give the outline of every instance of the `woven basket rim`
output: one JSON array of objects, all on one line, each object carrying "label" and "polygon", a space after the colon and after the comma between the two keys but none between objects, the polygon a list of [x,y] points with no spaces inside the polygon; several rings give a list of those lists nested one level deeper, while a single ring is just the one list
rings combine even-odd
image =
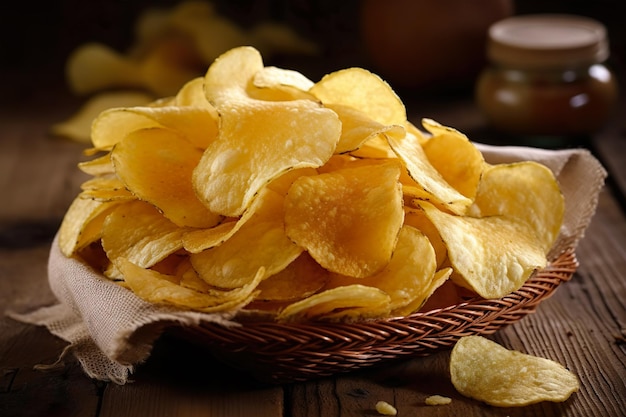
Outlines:
[{"label": "woven basket rim", "polygon": [[557,256],[544,268],[535,272],[521,288],[502,298],[489,300],[476,298],[457,304],[424,312],[418,312],[402,317],[393,317],[352,322],[328,322],[318,321],[300,322],[252,321],[242,320],[235,326],[226,326],[216,323],[203,323],[199,325],[176,329],[176,334],[204,346],[218,359],[251,373],[258,380],[273,383],[285,383],[306,380],[350,371],[374,365],[384,361],[409,356],[425,356],[449,348],[462,336],[492,334],[504,326],[514,323],[535,310],[540,303],[551,296],[560,284],[570,280],[579,265],[573,248],[568,248]]}]

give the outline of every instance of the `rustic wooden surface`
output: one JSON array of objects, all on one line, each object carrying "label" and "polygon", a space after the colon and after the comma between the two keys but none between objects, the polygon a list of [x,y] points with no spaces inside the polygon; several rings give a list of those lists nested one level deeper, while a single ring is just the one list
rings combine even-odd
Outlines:
[{"label": "rustic wooden surface", "polygon": [[[0,416],[175,416],[376,416],[375,403],[383,399],[397,406],[399,416],[474,416],[551,417],[626,416],[626,220],[625,216],[626,162],[624,125],[619,120],[588,143],[611,173],[606,189],[601,193],[598,210],[577,252],[580,268],[571,281],[560,287],[554,296],[541,304],[536,313],[498,332],[493,338],[507,347],[556,360],[572,370],[581,379],[581,390],[563,404],[545,403],[519,408],[496,408],[462,397],[453,388],[447,375],[448,352],[396,362],[338,377],[281,386],[263,385],[209,357],[200,346],[165,337],[158,342],[150,359],[136,370],[132,383],[121,386],[89,379],[69,357],[63,366],[46,371],[33,369],[36,365],[54,363],[66,344],[43,329],[0,316]],[[50,240],[84,176],[75,168],[85,146],[47,135],[48,126],[70,115],[78,101],[65,95],[62,88],[32,91],[24,98],[13,88],[1,105],[0,122],[0,311],[26,311],[55,302],[47,283],[46,266]],[[426,115],[465,131],[480,132],[480,119],[469,102],[414,105],[415,114]],[[424,405],[424,399],[433,393],[452,397],[452,405],[434,407]]]}]

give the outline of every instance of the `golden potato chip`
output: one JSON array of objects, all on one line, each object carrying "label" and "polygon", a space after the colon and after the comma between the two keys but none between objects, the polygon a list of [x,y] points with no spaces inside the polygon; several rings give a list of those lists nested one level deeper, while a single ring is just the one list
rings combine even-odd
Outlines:
[{"label": "golden potato chip", "polygon": [[204,203],[214,212],[228,216],[238,216],[247,208],[260,188],[283,173],[296,168],[315,167],[323,165],[333,153],[341,132],[341,124],[335,113],[310,100],[301,100],[273,102],[252,99],[246,93],[246,87],[256,72],[263,68],[263,63],[258,51],[248,47],[240,47],[225,53],[210,66],[205,79],[205,93],[220,113],[221,124],[218,138],[208,146],[194,173],[193,181],[196,192]]},{"label": "golden potato chip", "polygon": [[362,68],[349,68],[331,73],[326,75],[309,90],[315,96],[326,106],[336,104],[350,107],[361,112],[374,121],[383,125],[396,125],[403,126],[406,121],[406,110],[404,104],[387,83],[378,76]]},{"label": "golden potato chip", "polygon": [[[197,77],[190,80],[184,84],[175,96],[172,105],[177,106],[207,107],[208,109],[212,108],[207,99],[204,93],[204,77]],[[217,113],[214,118],[218,118]]]},{"label": "golden potato chip", "polygon": [[280,101],[302,99],[315,100],[314,96],[308,92],[310,88],[314,83],[302,74],[296,71],[284,69],[272,66],[267,66],[255,73],[252,82],[252,86],[248,87],[247,91],[251,97],[262,100],[275,101]]},{"label": "golden potato chip", "polygon": [[202,292],[179,285],[177,277],[159,273],[159,272],[141,267],[122,257],[118,263],[126,285],[139,297],[148,302],[173,306],[210,313],[226,311],[236,311],[250,302],[256,294],[254,290],[260,279],[265,274],[262,267],[248,285],[229,291],[222,291]]},{"label": "golden potato chip", "polygon": [[258,195],[251,204],[241,216],[237,218],[228,218],[222,223],[214,227],[203,229],[194,229],[186,232],[183,238],[183,244],[185,249],[191,253],[198,253],[211,248],[218,246],[228,239],[234,234],[249,220],[255,215],[257,216],[269,207],[274,207],[277,198],[276,193],[284,197],[287,191],[272,188],[268,187],[261,189]]},{"label": "golden potato chip", "polygon": [[91,139],[91,127],[94,120],[102,111],[112,108],[119,107],[126,107],[146,105],[153,101],[153,97],[147,93],[131,91],[117,91],[113,92],[103,92],[90,98],[87,102],[82,105],[80,109],[69,118],[61,122],[54,124],[51,128],[51,134],[61,136],[80,142],[89,143]]},{"label": "golden potato chip", "polygon": [[111,88],[143,88],[143,80],[140,68],[134,61],[107,46],[97,43],[87,43],[80,46],[70,54],[66,66],[66,76],[70,89],[77,94],[88,94]]},{"label": "golden potato chip", "polygon": [[215,109],[210,106],[168,106],[159,107],[147,106],[140,107],[114,108],[103,111],[93,122],[91,136],[94,147],[101,150],[109,150],[129,134],[138,130],[150,128],[163,128],[174,131],[186,139],[190,144],[203,149],[217,137],[217,123],[218,117]]},{"label": "golden potato chip", "polygon": [[520,288],[535,270],[545,267],[547,262],[540,243],[529,226],[513,219],[500,216],[477,218],[453,215],[439,210],[428,203],[422,202],[421,207],[438,231],[446,245],[450,263],[458,275],[453,276],[461,279],[457,284],[471,289],[484,298],[500,298]]},{"label": "golden potato chip", "polygon": [[378,288],[355,284],[329,289],[288,305],[275,317],[280,321],[291,321],[316,319],[321,320],[351,320],[387,316],[390,310],[389,306],[390,298],[386,293]]},{"label": "golden potato chip", "polygon": [[444,180],[464,196],[473,200],[476,194],[478,186],[484,167],[484,158],[476,146],[470,142],[466,136],[454,129],[444,127],[431,119],[424,119],[423,124],[434,135],[423,143],[423,149],[429,161],[442,176]]},{"label": "golden potato chip", "polygon": [[393,150],[403,162],[411,178],[423,189],[426,194],[424,198],[437,206],[456,214],[464,214],[473,201],[452,187],[435,168],[430,162],[416,136],[408,133],[404,138],[399,138],[392,136],[387,137],[390,145]]},{"label": "golden potato chip", "polygon": [[78,163],[78,168],[83,172],[89,175],[94,176],[99,176],[103,175],[114,174],[115,170],[112,162],[110,157],[110,153],[107,153],[102,156]]},{"label": "golden potato chip", "polygon": [[193,189],[191,180],[193,171],[202,155],[202,151],[183,139],[173,131],[152,128],[133,131],[117,144],[111,152],[111,156],[117,175],[131,192],[139,198],[154,205],[170,220],[178,226],[204,228],[215,226],[220,222],[221,216],[213,213],[198,199]]},{"label": "golden potato chip", "polygon": [[342,132],[335,153],[339,154],[356,151],[365,143],[373,139],[382,134],[393,135],[401,137],[405,134],[403,127],[398,125],[383,125],[375,121],[362,112],[346,105],[330,103],[324,106],[336,112],[342,124]]},{"label": "golden potato chip", "polygon": [[199,253],[191,254],[190,258],[193,266],[203,280],[212,286],[224,289],[229,289],[245,285],[255,277],[259,268],[263,266],[267,275],[263,277],[271,276],[285,268],[302,253],[303,249],[292,242],[285,234],[283,201],[283,197],[268,189],[262,206],[231,236],[219,245]]},{"label": "golden potato chip", "polygon": [[481,217],[497,215],[510,216],[532,226],[536,235],[541,242],[543,250],[547,254],[552,247],[559,233],[563,220],[565,209],[565,202],[557,180],[552,172],[544,165],[531,161],[524,161],[508,164],[501,164],[489,166],[484,172],[474,204],[470,210],[470,214],[477,217]]},{"label": "golden potato chip", "polygon": [[78,251],[91,243],[96,241],[100,238],[102,225],[105,218],[118,203],[112,202],[105,202],[92,199],[85,199],[78,196],[73,201],[67,210],[59,229],[59,246],[63,254],[68,257],[72,256]]},{"label": "golden potato chip", "polygon": [[333,274],[326,288],[332,288],[354,284],[359,284],[379,288],[390,296],[390,308],[393,314],[400,314],[404,315],[406,307],[411,304],[421,305],[427,297],[429,288],[434,276],[436,266],[435,253],[427,237],[418,230],[410,226],[404,226],[400,231],[397,243],[390,261],[382,271],[372,276],[361,278],[350,277]]},{"label": "golden potato chip", "polygon": [[182,237],[184,230],[167,219],[151,204],[141,201],[135,201],[118,206],[108,215],[102,227],[102,233],[101,242],[107,256],[116,267],[120,268],[121,259],[125,259],[142,268],[149,268],[182,248]]},{"label": "golden potato chip", "polygon": [[[398,309],[393,313],[397,316],[406,316],[422,309],[439,288],[449,281],[449,279],[453,271],[452,268],[447,267],[436,271],[430,282],[420,291],[419,296],[415,297],[411,302],[402,308]],[[447,306],[454,304],[452,303]]]},{"label": "golden potato chip", "polygon": [[450,371],[452,383],[459,393],[494,406],[503,407],[520,407],[545,401],[564,402],[575,392],[579,391],[579,382],[576,376],[560,364],[551,360],[510,350],[482,336],[467,336],[460,339],[453,348],[450,360]]},{"label": "golden potato chip", "polygon": [[423,210],[405,207],[405,213],[404,224],[407,225],[412,226],[418,229],[427,236],[435,252],[437,266],[440,267],[447,258],[447,248],[445,243],[442,239],[437,229],[429,219]]},{"label": "golden potato chip", "polygon": [[329,272],[324,269],[305,252],[304,252],[284,269],[262,281],[257,288],[260,291],[255,300],[268,301],[293,301],[301,299],[311,295],[318,291],[325,285],[329,278]]},{"label": "golden potato chip", "polygon": [[121,188],[97,188],[87,189],[81,192],[78,197],[82,199],[89,199],[104,202],[126,202],[136,200],[138,199],[129,191],[123,187]]},{"label": "golden potato chip", "polygon": [[383,164],[344,169],[312,177],[301,177],[294,182],[287,195],[285,206],[285,217],[286,233],[294,242],[307,250],[315,260],[325,268],[336,273],[357,277],[366,277],[381,271],[390,261],[403,220],[402,197],[398,179],[400,172],[400,164],[394,161]]}]

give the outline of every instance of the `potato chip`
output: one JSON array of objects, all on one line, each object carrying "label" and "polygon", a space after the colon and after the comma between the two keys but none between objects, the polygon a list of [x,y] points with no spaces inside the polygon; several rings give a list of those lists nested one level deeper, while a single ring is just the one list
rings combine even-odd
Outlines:
[{"label": "potato chip", "polygon": [[429,219],[423,210],[419,209],[414,209],[409,207],[405,207],[405,213],[404,224],[407,225],[412,226],[418,229],[427,236],[435,252],[436,259],[436,263],[438,267],[442,266],[447,257],[447,248],[445,243],[442,239],[437,229]]},{"label": "potato chip", "polygon": [[280,321],[317,320],[352,320],[387,316],[389,312],[390,297],[383,291],[374,287],[355,284],[346,286],[338,287],[323,291],[299,301],[292,303],[286,307],[275,318]]},{"label": "potato chip", "polygon": [[358,284],[379,288],[390,296],[390,308],[393,314],[398,313],[404,315],[406,307],[411,303],[420,306],[429,295],[428,290],[433,279],[436,266],[435,253],[427,237],[418,230],[410,226],[404,226],[400,231],[397,243],[390,261],[382,271],[374,275],[363,278],[350,277],[333,274],[326,288]]},{"label": "potato chip", "polygon": [[205,93],[220,113],[221,124],[218,139],[209,145],[195,171],[193,180],[196,192],[204,203],[214,212],[228,216],[238,216],[247,208],[260,188],[283,173],[292,169],[321,166],[328,160],[334,151],[341,132],[341,124],[335,113],[310,100],[300,100],[276,102],[256,100],[246,95],[246,87],[256,72],[263,68],[262,60],[257,50],[247,47],[241,47],[228,52],[215,61],[208,70],[205,81]]},{"label": "potato chip", "polygon": [[417,137],[409,133],[403,138],[399,138],[392,136],[387,137],[390,145],[393,150],[403,162],[411,178],[424,190],[426,199],[437,206],[456,214],[464,214],[472,203],[471,199],[465,196],[451,186],[435,168],[430,162],[419,142]]},{"label": "potato chip", "polygon": [[457,275],[452,276],[460,278],[457,284],[471,289],[485,299],[500,298],[520,288],[535,270],[545,267],[547,262],[540,243],[529,226],[518,221],[501,216],[494,216],[479,218],[452,215],[441,211],[424,201],[421,206],[430,220],[437,229],[447,247],[449,260]]},{"label": "potato chip", "polygon": [[[207,99],[204,93],[204,77],[196,77],[185,83],[177,93],[174,98],[172,105],[177,106],[207,107],[208,109],[212,108]],[[219,117],[215,114],[215,120]]]},{"label": "potato chip", "polygon": [[249,220],[255,215],[258,216],[258,212],[262,212],[268,209],[264,208],[275,203],[277,197],[276,193],[284,197],[286,194],[286,190],[282,190],[280,185],[275,188],[269,186],[262,189],[245,212],[239,218],[227,218],[223,223],[211,228],[189,230],[183,237],[183,244],[185,249],[191,253],[198,253],[211,248],[218,246],[227,240],[234,234]]},{"label": "potato chip", "polygon": [[214,291],[207,293],[178,285],[178,277],[162,274],[156,271],[141,267],[121,257],[118,263],[125,282],[132,291],[139,297],[151,303],[168,305],[186,309],[192,309],[208,313],[228,311],[237,311],[250,302],[255,295],[255,287],[265,273],[262,267],[248,285],[229,291]]},{"label": "potato chip", "polygon": [[121,54],[109,47],[98,43],[85,43],[72,52],[67,61],[66,68],[66,76],[70,89],[75,93],[83,95],[112,88],[143,88],[143,81],[141,71],[136,62]]},{"label": "potato chip", "polygon": [[349,68],[331,73],[326,75],[309,90],[315,96],[326,106],[337,104],[353,108],[361,112],[374,121],[382,125],[394,125],[403,126],[406,121],[406,110],[404,104],[387,83],[378,76],[362,68]]},{"label": "potato chip", "polygon": [[400,137],[404,136],[404,130],[402,126],[396,125],[383,125],[375,121],[360,111],[348,106],[340,104],[327,104],[324,106],[336,112],[342,124],[342,132],[335,153],[344,153],[357,151],[365,143],[371,140],[382,134],[393,135]]},{"label": "potato chip", "polygon": [[307,91],[315,84],[302,74],[296,71],[284,69],[272,66],[267,66],[255,73],[252,82],[252,86],[248,87],[247,92],[251,97],[262,100],[277,101],[293,100],[300,99],[315,100],[314,96]]},{"label": "potato chip", "polygon": [[78,168],[83,172],[89,175],[94,176],[99,176],[103,175],[114,174],[115,170],[112,162],[110,158],[110,153],[107,153],[102,156],[78,163]]},{"label": "potato chip", "polygon": [[286,233],[296,243],[307,250],[318,263],[332,272],[357,277],[366,277],[381,271],[391,259],[403,220],[402,199],[401,190],[397,181],[400,174],[400,167],[396,160],[383,164],[344,169],[312,177],[301,177],[295,181],[287,194],[285,216]]},{"label": "potato chip", "polygon": [[262,206],[231,236],[221,244],[199,253],[191,254],[190,258],[193,266],[203,280],[215,288],[229,289],[245,285],[255,277],[259,268],[263,267],[267,274],[263,279],[284,269],[302,253],[303,249],[292,242],[285,234],[283,202],[283,197],[273,191],[268,190]]},{"label": "potato chip", "polygon": [[147,93],[131,91],[116,91],[114,92],[103,92],[90,98],[87,102],[82,105],[80,109],[69,118],[52,126],[51,131],[52,135],[62,136],[80,142],[89,143],[91,139],[91,127],[94,120],[101,112],[107,109],[117,107],[129,107],[146,105],[153,101],[153,97]]},{"label": "potato chip", "polygon": [[59,245],[62,253],[67,257],[71,257],[78,251],[93,242],[97,241],[101,236],[101,230],[104,219],[118,203],[111,202],[105,202],[92,199],[84,199],[79,197],[75,198],[67,210],[59,229]]},{"label": "potato chip", "polygon": [[319,290],[325,285],[329,278],[329,272],[324,269],[305,252],[304,252],[284,269],[262,281],[257,288],[260,291],[255,300],[268,301],[295,301],[310,296]]},{"label": "potato chip", "polygon": [[470,210],[470,214],[479,217],[498,215],[509,216],[531,225],[540,242],[546,255],[552,247],[559,233],[565,212],[565,202],[558,183],[553,173],[545,166],[532,161],[524,161],[508,164],[499,164],[488,167],[483,175],[474,204]]},{"label": "potato chip", "polygon": [[217,138],[217,123],[218,117],[215,109],[208,105],[204,106],[173,106],[155,107],[151,106],[120,108],[113,108],[103,111],[93,122],[91,136],[94,147],[101,150],[109,150],[129,134],[142,129],[153,128],[163,128],[175,131],[194,146],[204,149]]},{"label": "potato chip", "polygon": [[102,227],[102,245],[108,257],[116,267],[120,268],[121,259],[125,259],[142,268],[149,268],[182,248],[182,236],[184,231],[166,218],[153,206],[143,201],[135,201],[118,206],[107,217]]},{"label": "potato chip", "polygon": [[413,299],[409,304],[393,312],[395,315],[400,317],[408,315],[418,311],[423,308],[437,290],[448,282],[453,271],[452,268],[447,267],[436,271],[433,277],[428,284],[421,289],[418,296]]},{"label": "potato chip", "polygon": [[161,129],[142,129],[131,133],[115,146],[110,155],[117,174],[129,190],[137,197],[154,205],[170,220],[178,226],[204,228],[215,226],[221,221],[221,216],[213,213],[196,197],[191,180],[193,171],[202,155],[201,151],[172,131]]},{"label": "potato chip", "polygon": [[484,167],[484,159],[477,147],[472,144],[466,136],[454,129],[444,127],[430,119],[424,119],[423,124],[434,135],[423,143],[423,149],[429,161],[442,176],[445,181],[464,196],[474,200]]},{"label": "potato chip", "polygon": [[460,339],[453,348],[450,360],[450,371],[452,383],[459,393],[494,406],[503,407],[520,407],[545,401],[564,402],[575,392],[579,391],[579,382],[577,377],[560,364],[551,360],[526,354],[516,351],[508,350],[495,342],[481,336],[467,336]]}]

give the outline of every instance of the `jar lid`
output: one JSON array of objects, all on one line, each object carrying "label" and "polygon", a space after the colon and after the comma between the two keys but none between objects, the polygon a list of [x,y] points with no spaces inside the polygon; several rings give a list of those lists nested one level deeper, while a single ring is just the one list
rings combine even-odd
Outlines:
[{"label": "jar lid", "polygon": [[528,69],[548,68],[598,63],[605,61],[609,55],[608,39],[604,25],[594,19],[574,15],[552,14],[541,14],[537,15],[521,15],[508,18],[495,23],[489,28],[489,39],[487,49],[488,58],[494,62],[509,66]]}]

